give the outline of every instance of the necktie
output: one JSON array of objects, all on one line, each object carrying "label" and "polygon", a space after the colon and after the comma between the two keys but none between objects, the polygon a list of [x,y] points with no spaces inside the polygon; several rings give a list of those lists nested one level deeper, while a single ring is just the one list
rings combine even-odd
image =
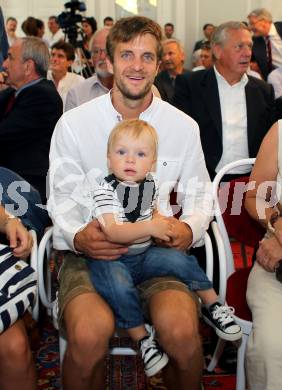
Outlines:
[{"label": "necktie", "polygon": [[6,115],[11,111],[16,99],[15,95],[15,91],[13,91],[9,97],[5,110],[5,115]]},{"label": "necktie", "polygon": [[271,43],[270,38],[268,35],[266,38],[267,57],[267,61],[268,69],[270,72],[272,69],[272,56]]}]

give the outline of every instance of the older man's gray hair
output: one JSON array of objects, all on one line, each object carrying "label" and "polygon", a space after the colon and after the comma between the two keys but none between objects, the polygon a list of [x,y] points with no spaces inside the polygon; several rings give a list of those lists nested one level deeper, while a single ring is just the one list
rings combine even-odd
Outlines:
[{"label": "older man's gray hair", "polygon": [[215,46],[216,45],[222,45],[222,47],[228,38],[228,35],[230,31],[239,30],[245,30],[249,31],[248,27],[243,23],[242,22],[232,21],[228,21],[218,26],[213,33],[211,39],[211,47]]},{"label": "older man's gray hair", "polygon": [[38,75],[42,77],[46,77],[49,65],[50,54],[48,48],[46,44],[42,39],[35,37],[27,37],[19,39],[22,41],[22,60],[25,61],[29,59],[33,60],[35,66],[35,70]]},{"label": "older man's gray hair", "polygon": [[173,43],[177,45],[179,51],[183,52],[184,54],[184,48],[181,42],[177,39],[173,38],[168,38],[170,39],[164,39],[162,42],[163,47],[164,45]]},{"label": "older man's gray hair", "polygon": [[253,16],[257,18],[259,20],[265,20],[271,22],[272,22],[272,16],[270,12],[266,9],[264,8],[259,8],[250,12],[250,15],[249,13],[248,18]]}]

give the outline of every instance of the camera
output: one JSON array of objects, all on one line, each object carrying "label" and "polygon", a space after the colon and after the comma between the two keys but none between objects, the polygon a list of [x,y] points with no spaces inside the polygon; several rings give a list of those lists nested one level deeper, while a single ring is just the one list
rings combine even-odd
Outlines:
[{"label": "camera", "polygon": [[77,40],[81,28],[76,24],[82,22],[82,15],[81,15],[75,11],[83,12],[86,11],[86,6],[84,2],[76,0],[72,0],[64,4],[65,9],[69,9],[69,11],[65,11],[58,15],[58,21],[60,26],[64,32],[67,37],[69,42],[75,47],[81,47],[82,42]]}]

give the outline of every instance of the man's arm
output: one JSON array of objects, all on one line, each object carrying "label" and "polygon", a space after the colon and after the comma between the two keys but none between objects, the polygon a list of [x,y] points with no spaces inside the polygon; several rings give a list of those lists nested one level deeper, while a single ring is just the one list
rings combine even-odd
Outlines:
[{"label": "man's arm", "polygon": [[126,244],[146,237],[151,236],[165,241],[169,241],[172,233],[171,228],[171,224],[167,218],[159,216],[148,221],[138,221],[133,223],[127,222],[121,223],[117,222],[117,217],[113,214],[103,214],[98,219],[100,223],[102,231],[105,233],[107,239],[114,242]]}]

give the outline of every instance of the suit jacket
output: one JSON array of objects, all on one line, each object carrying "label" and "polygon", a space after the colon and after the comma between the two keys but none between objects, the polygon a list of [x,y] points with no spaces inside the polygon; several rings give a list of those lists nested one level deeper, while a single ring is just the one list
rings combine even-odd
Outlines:
[{"label": "suit jacket", "polygon": [[174,84],[167,70],[163,70],[157,75],[155,79],[154,84],[157,88],[161,96],[162,100],[166,101],[172,104],[173,100],[174,92]]},{"label": "suit jacket", "polygon": [[56,123],[63,112],[62,101],[53,83],[44,79],[37,83],[20,91],[11,110],[5,115],[5,111],[13,89],[9,88],[0,93],[0,166],[6,167],[14,171],[23,177],[30,176],[36,176],[45,178],[49,167],[49,151],[52,134]]},{"label": "suit jacket", "polygon": [[[176,79],[174,105],[192,117],[199,124],[201,140],[208,170],[212,178],[215,176],[215,169],[219,162],[223,152],[222,137],[222,121],[220,104],[218,87],[214,69],[212,69],[178,75]],[[274,94],[273,87],[261,80],[248,76],[248,82],[245,87],[247,111],[247,126],[249,157],[256,157],[259,147],[264,136],[268,130],[275,121],[275,113]]]},{"label": "suit jacket", "polygon": [[[260,68],[262,74],[265,80],[266,80],[268,75],[270,71],[268,68],[267,61],[267,50],[265,41],[264,37],[260,36],[258,37],[253,37],[252,59],[257,62]],[[274,24],[277,31],[281,38],[282,40],[282,22],[275,22]]]}]

